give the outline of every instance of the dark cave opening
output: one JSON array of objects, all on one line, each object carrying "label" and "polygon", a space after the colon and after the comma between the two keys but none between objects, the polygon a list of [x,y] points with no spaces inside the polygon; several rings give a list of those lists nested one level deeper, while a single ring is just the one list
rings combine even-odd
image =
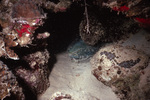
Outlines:
[{"label": "dark cave opening", "polygon": [[79,37],[79,26],[80,22],[83,18],[84,10],[84,8],[76,5],[72,5],[69,10],[65,12],[61,12],[55,13],[48,11],[44,11],[49,14],[47,14],[47,19],[45,21],[44,25],[36,30],[36,31],[40,33],[41,32],[46,31],[50,33],[50,36],[48,40],[48,45],[49,43],[48,50],[54,54],[55,54],[66,50],[68,45],[74,40],[74,39]]}]

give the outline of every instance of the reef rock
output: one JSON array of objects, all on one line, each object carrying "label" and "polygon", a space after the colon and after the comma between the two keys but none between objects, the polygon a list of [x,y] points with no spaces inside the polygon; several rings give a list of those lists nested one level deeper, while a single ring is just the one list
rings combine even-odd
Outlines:
[{"label": "reef rock", "polygon": [[[92,8],[91,7],[88,13],[88,19],[85,17],[81,22],[79,28],[79,33],[83,41],[89,45],[94,45],[99,41],[104,42],[108,42],[117,41],[128,36],[130,33],[134,33],[137,32],[139,27],[138,26],[133,20],[126,18],[125,17],[121,15],[117,15],[116,13],[108,11],[110,10],[108,9],[104,9],[98,10],[94,12],[91,12]],[[89,32],[87,32],[87,26],[89,26]]]},{"label": "reef rock", "polygon": [[[32,44],[32,40],[34,40],[35,34],[34,34],[36,29],[44,23],[43,20],[44,19],[46,18],[46,15],[40,7],[32,0],[19,0],[16,2],[12,2],[12,0],[8,0],[8,1],[3,0],[1,1],[0,10],[1,14],[0,15],[0,24],[2,27],[2,31],[0,34],[1,38],[0,41],[2,41],[1,45],[4,41],[4,46],[2,47],[1,48],[5,55],[9,58],[15,60],[19,60],[19,58],[17,54],[11,49],[9,48],[11,47],[15,47],[19,46],[24,47],[29,45]],[[7,25],[2,25],[5,23]],[[0,55],[1,57],[1,53]]]},{"label": "reef rock", "polygon": [[15,76],[14,75],[5,64],[1,61],[0,62],[0,100],[3,100],[8,97],[8,98],[12,97],[10,98],[15,98],[15,100],[25,100],[25,97],[22,89],[19,85],[17,81]]},{"label": "reef rock", "polygon": [[140,81],[139,86],[141,90],[142,92],[143,90],[143,94],[146,98],[144,99],[149,100],[150,100],[150,94],[149,96],[150,90],[150,62],[148,66],[148,67],[144,69],[141,76],[140,77]]},{"label": "reef rock", "polygon": [[[11,20],[13,27],[11,30],[12,30],[12,35],[16,36],[16,42],[21,45],[19,46],[24,46],[28,44],[31,44],[33,39],[34,39],[33,36],[35,29],[36,29],[43,24],[43,21],[42,20],[46,18],[46,15],[40,7],[38,7],[34,1],[30,0],[20,0],[12,7]],[[5,33],[7,34],[6,31]],[[27,10],[24,10],[25,9]]]},{"label": "reef rock", "polygon": [[[33,0],[20,0],[16,3],[15,4],[12,8],[12,18],[16,18],[20,19],[18,18],[22,19],[20,18],[33,20],[33,18],[44,18],[44,15],[43,17],[44,13],[43,14],[42,16],[41,12],[38,7]],[[20,5],[21,4],[23,5]]]},{"label": "reef rock", "polygon": [[65,94],[61,92],[56,92],[56,94],[55,92],[49,100],[73,100],[70,94]]},{"label": "reef rock", "polygon": [[109,45],[99,50],[94,56],[91,60],[91,63],[93,70],[92,72],[95,77],[100,81],[109,86],[112,87],[113,90],[118,96],[122,100],[147,100],[145,95],[143,95],[143,92],[139,86],[140,78],[141,75],[144,68],[145,69],[147,67],[149,59],[149,57],[143,53],[132,48],[124,47],[117,45]]},{"label": "reef rock", "polygon": [[3,38],[0,37],[0,57],[5,55],[5,50],[4,46],[5,46],[3,39]]},{"label": "reef rock", "polygon": [[150,1],[148,0],[128,0],[124,1],[118,0],[109,0],[105,1],[99,0],[95,0],[99,2],[98,6],[99,5],[103,5],[102,6],[111,8],[113,10],[118,12],[118,13],[122,12],[123,13],[128,17],[130,17],[134,19],[136,19],[134,20],[140,24],[140,26],[141,26],[145,28],[148,28],[149,30],[150,24]]},{"label": "reef rock", "polygon": [[88,29],[87,24],[87,19],[85,18],[82,20],[79,27],[80,35],[83,41],[89,45],[95,45],[98,41],[104,37],[106,32],[105,31],[104,27],[102,25],[99,21],[98,18],[94,17],[96,16],[89,15],[88,19],[89,23],[89,32],[86,31],[88,30],[87,27]]},{"label": "reef rock", "polygon": [[26,56],[23,58],[29,65],[30,69],[28,69],[21,67],[16,69],[16,72],[19,77],[25,81],[25,82],[32,91],[36,94],[40,94],[44,92],[49,86],[50,85],[49,82],[49,77],[48,79],[49,75],[50,71],[49,72],[48,66],[49,54],[47,50],[43,51],[39,51],[32,54],[30,54]]}]

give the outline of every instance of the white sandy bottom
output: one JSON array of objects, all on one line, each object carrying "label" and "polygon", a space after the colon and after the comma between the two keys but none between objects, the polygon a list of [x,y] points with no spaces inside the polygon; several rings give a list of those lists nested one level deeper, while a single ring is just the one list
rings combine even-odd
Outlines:
[{"label": "white sandy bottom", "polygon": [[119,100],[109,87],[108,87],[104,85],[94,77],[91,73],[91,67],[89,62],[80,63],[76,63],[70,60],[70,59],[67,54],[68,53],[64,53],[57,55],[57,60],[56,64],[55,64],[50,76],[50,86],[47,90],[43,95],[39,97],[39,100],[50,100],[51,96],[56,92],[61,92],[65,94],[70,94],[74,100]]}]

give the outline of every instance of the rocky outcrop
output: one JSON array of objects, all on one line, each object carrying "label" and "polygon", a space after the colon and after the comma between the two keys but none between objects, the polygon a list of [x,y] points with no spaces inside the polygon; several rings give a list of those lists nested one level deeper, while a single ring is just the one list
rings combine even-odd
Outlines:
[{"label": "rocky outcrop", "polygon": [[[99,41],[101,42],[105,42],[120,41],[118,40],[123,39],[129,36],[130,33],[134,33],[138,31],[139,29],[138,25],[132,20],[122,15],[117,15],[116,13],[108,11],[110,10],[105,8],[100,10],[95,11],[95,9],[93,8],[89,8],[88,16],[88,20],[86,17],[81,21],[79,28],[79,33],[81,37],[81,38],[86,44],[90,45],[94,45],[98,43]],[[90,31],[88,33],[87,30],[89,30]],[[87,23],[88,21],[88,25]],[[89,25],[89,29],[88,28]]]},{"label": "rocky outcrop", "polygon": [[46,49],[45,51],[39,51],[35,53],[31,54],[28,55],[24,57],[24,59],[28,64],[29,62],[29,65],[30,69],[27,69],[24,67],[17,68],[16,71],[17,77],[18,75],[21,79],[25,80],[24,81],[32,91],[36,94],[40,94],[43,93],[50,85],[49,80],[48,76],[49,77],[50,72],[48,67],[49,53]]},{"label": "rocky outcrop", "polygon": [[[148,64],[149,58],[148,56],[143,53],[132,48],[124,47],[117,45],[108,45],[105,47],[100,49],[94,56],[91,60],[91,64],[93,69],[92,74],[100,81],[106,85],[111,87],[112,89],[118,96],[121,100],[148,100],[147,97],[144,92],[146,92],[150,90],[150,88],[146,87],[148,85],[140,85],[142,81],[143,73],[144,70],[146,70]],[[147,89],[149,90],[142,90],[143,87]],[[146,76],[148,75],[144,73]]]},{"label": "rocky outcrop", "polygon": [[0,62],[0,100],[3,100],[8,97],[10,98],[11,97],[15,99],[16,100],[25,100],[25,95],[24,95],[22,87],[19,85],[16,77],[8,67],[9,66],[5,65],[1,60]]}]

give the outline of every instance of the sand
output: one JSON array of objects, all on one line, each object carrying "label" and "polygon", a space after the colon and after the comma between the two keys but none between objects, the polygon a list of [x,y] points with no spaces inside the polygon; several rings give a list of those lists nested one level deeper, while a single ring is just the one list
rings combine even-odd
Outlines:
[{"label": "sand", "polygon": [[[69,94],[71,95],[73,100],[120,100],[114,93],[110,87],[106,86],[96,79],[91,73],[91,66],[89,60],[88,60],[84,62],[75,62],[70,59],[66,51],[62,53],[57,55],[56,57],[57,61],[54,66],[51,73],[49,78],[50,82],[50,86],[45,93],[40,96],[39,96],[38,100],[50,100],[51,96],[55,93],[57,92],[61,92],[65,94]],[[150,34],[147,32],[143,30],[142,30],[137,33],[133,35],[132,35],[126,40],[121,41],[119,42],[121,45],[128,46],[136,48],[136,49],[144,52],[148,55],[150,55],[150,49],[149,51],[150,45],[150,41],[148,41]]]},{"label": "sand", "polygon": [[40,97],[39,96],[39,100],[49,100],[52,94],[53,94],[56,92],[61,92],[65,94],[70,94],[74,100],[119,100],[109,87],[108,87],[104,85],[95,78],[91,73],[91,68],[89,60],[82,63],[73,62],[69,57],[67,53],[66,54],[65,52],[58,55],[57,56],[58,62],[55,64],[50,76],[50,88],[48,88],[46,92]]}]

